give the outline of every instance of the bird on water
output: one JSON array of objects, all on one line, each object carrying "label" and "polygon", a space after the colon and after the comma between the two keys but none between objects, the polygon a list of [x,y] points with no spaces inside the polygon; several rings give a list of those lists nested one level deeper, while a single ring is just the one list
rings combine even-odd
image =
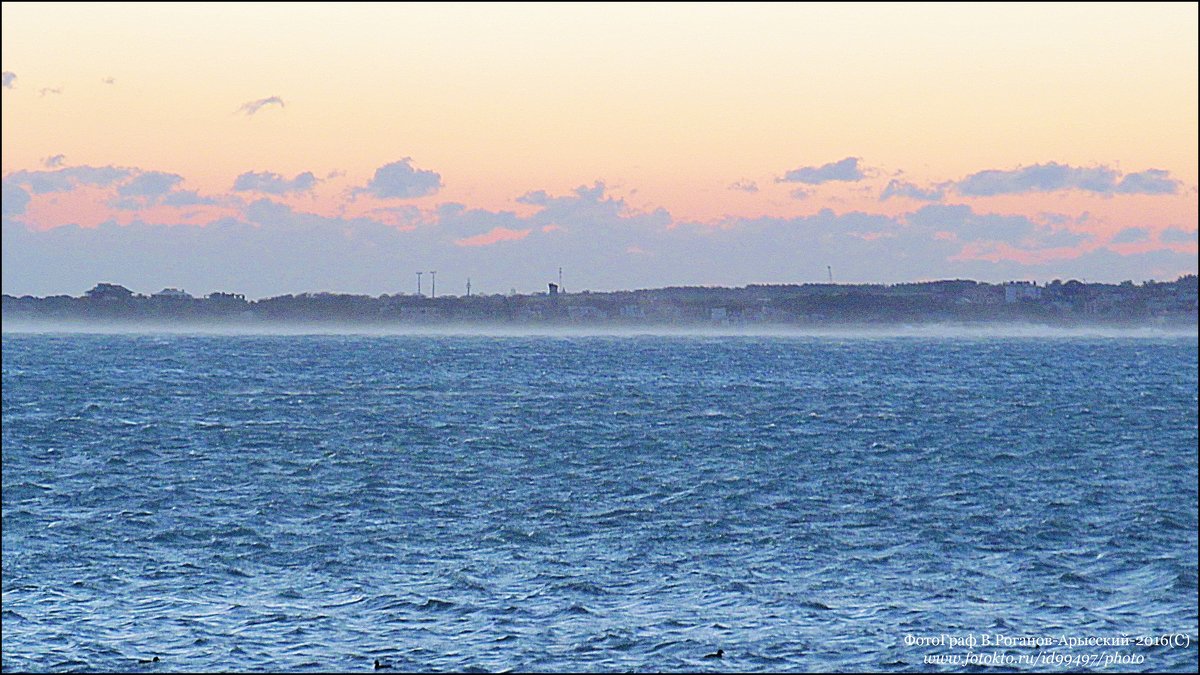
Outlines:
[{"label": "bird on water", "polygon": [[375,659],[374,664],[374,669],[376,670],[385,669],[389,669],[393,667],[389,664],[381,663],[379,659]]},{"label": "bird on water", "polygon": [[719,648],[716,652],[704,655],[704,658],[717,659],[723,658],[724,653],[723,649]]},{"label": "bird on water", "polygon": [[155,656],[151,659],[138,659],[138,662],[144,664],[155,663],[160,661],[159,656]]}]

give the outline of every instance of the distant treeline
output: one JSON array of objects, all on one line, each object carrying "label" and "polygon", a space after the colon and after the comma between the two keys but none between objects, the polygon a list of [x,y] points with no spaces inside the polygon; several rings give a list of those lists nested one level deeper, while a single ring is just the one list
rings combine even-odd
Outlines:
[{"label": "distant treeline", "polygon": [[1171,282],[1103,284],[1056,280],[1042,286],[1032,282],[990,284],[963,279],[887,285],[820,284],[751,285],[738,288],[706,287],[674,287],[633,291],[561,293],[552,285],[547,293],[524,295],[427,296],[402,294],[373,296],[311,292],[248,301],[242,294],[219,292],[200,298],[170,287],[147,297],[113,283],[100,283],[82,296],[18,297],[3,295],[3,319],[78,323],[101,322],[170,324],[349,323],[376,325],[415,323],[509,323],[719,325],[762,324],[799,325],[1014,321],[1061,325],[1099,324],[1128,325],[1197,324],[1197,275],[1187,275]]}]

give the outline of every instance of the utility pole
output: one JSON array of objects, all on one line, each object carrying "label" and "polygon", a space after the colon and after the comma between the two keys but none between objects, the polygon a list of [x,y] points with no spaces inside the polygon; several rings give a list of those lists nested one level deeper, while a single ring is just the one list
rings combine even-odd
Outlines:
[{"label": "utility pole", "polygon": [[422,295],[421,284],[421,279],[423,272],[416,272],[417,280],[417,295],[420,296]]},{"label": "utility pole", "polygon": [[436,298],[436,271],[430,271],[431,279],[431,298]]}]

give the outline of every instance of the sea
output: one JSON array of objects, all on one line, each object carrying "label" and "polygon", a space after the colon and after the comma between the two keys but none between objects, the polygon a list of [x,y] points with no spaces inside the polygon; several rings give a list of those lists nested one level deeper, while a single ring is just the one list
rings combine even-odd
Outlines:
[{"label": "sea", "polygon": [[801,671],[1197,671],[1197,336],[987,331],[970,334],[593,335],[581,334],[169,334],[3,333],[2,669],[7,672],[373,671],[376,661],[397,671],[752,672]]}]

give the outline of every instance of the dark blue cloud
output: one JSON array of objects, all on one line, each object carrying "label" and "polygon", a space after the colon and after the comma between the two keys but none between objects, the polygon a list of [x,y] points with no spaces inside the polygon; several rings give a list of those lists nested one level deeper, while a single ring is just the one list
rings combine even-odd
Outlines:
[{"label": "dark blue cloud", "polygon": [[237,177],[232,190],[240,192],[249,191],[280,195],[311,190],[318,182],[313,173],[307,172],[299,174],[290,180],[279,174],[270,172],[246,172]]},{"label": "dark blue cloud", "polygon": [[1110,243],[1133,243],[1145,241],[1149,239],[1150,234],[1148,228],[1136,227],[1130,227],[1117,232],[1110,241]]},{"label": "dark blue cloud", "polygon": [[270,97],[248,102],[239,107],[236,112],[241,112],[248,116],[253,116],[264,107],[270,105],[277,105],[282,108],[286,106],[284,102],[279,96],[272,96]]},{"label": "dark blue cloud", "polygon": [[1196,230],[1187,230],[1180,228],[1168,228],[1161,233],[1159,239],[1162,243],[1173,244],[1194,244],[1197,242],[1198,234]]},{"label": "dark blue cloud", "polygon": [[1026,249],[1073,247],[1092,241],[1095,237],[1091,234],[1075,232],[1067,229],[1042,227],[1038,226],[1029,238],[1022,243]]},{"label": "dark blue cloud", "polygon": [[[44,171],[24,171],[14,172],[4,179],[6,184],[27,186],[33,194],[43,194],[68,192],[82,186],[107,188],[117,186],[117,195],[109,204],[114,207],[125,210],[134,210],[170,201],[170,205],[189,205],[215,203],[215,200],[201,197],[195,193],[173,193],[174,188],[184,180],[179,175],[156,171],[144,172],[137,169],[109,166],[103,167],[77,166]],[[62,163],[64,155],[56,155],[43,161],[49,166],[56,166]]]},{"label": "dark blue cloud", "polygon": [[820,184],[832,181],[860,181],[864,176],[858,165],[859,158],[849,157],[840,161],[826,164],[818,167],[802,167],[788,171],[778,182],[798,182],[806,184]]},{"label": "dark blue cloud", "polygon": [[31,198],[28,192],[17,184],[13,183],[6,179],[2,185],[2,210],[3,216],[11,216],[23,214]]},{"label": "dark blue cloud", "polygon": [[11,89],[13,88],[16,77],[15,73],[8,71],[2,71],[2,84],[4,89]]},{"label": "dark blue cloud", "polygon": [[971,196],[987,196],[1077,189],[1100,193],[1112,193],[1116,187],[1117,172],[1106,167],[1078,168],[1051,162],[1051,163],[1019,168],[1011,171],[995,170],[981,171],[966,177],[954,186],[960,194]]},{"label": "dark blue cloud", "polygon": [[944,231],[953,233],[961,242],[997,242],[1006,243],[1016,247],[1029,249],[1074,246],[1089,240],[1092,236],[1063,229],[1051,228],[1019,215],[977,214],[969,206],[931,204],[907,215],[904,220],[911,226],[926,229],[931,232]]},{"label": "dark blue cloud", "polygon": [[545,190],[529,191],[515,200],[519,203],[534,205],[541,205],[547,203],[550,198]]},{"label": "dark blue cloud", "polygon": [[945,187],[941,185],[926,188],[922,188],[912,183],[893,179],[887,185],[880,195],[880,201],[885,201],[893,197],[903,197],[923,201],[939,202],[943,199],[945,192]]},{"label": "dark blue cloud", "polygon": [[295,222],[296,216],[292,209],[286,205],[278,203],[268,199],[259,199],[248,205],[245,210],[245,216],[250,222],[262,225],[287,225]]},{"label": "dark blue cloud", "polygon": [[1105,166],[1091,167],[1074,167],[1052,162],[1010,170],[987,170],[972,174],[954,184],[957,193],[968,196],[988,196],[1069,190],[1079,190],[1103,195],[1124,194],[1147,194],[1151,195],[1172,194],[1178,191],[1179,182],[1169,178],[1169,172],[1155,169],[1125,175],[1123,179],[1118,171]]},{"label": "dark blue cloud", "polygon": [[522,229],[530,226],[527,219],[520,217],[509,211],[492,211],[481,209],[470,209],[462,204],[453,202],[440,205],[436,212],[436,227],[444,231],[447,239],[453,239],[485,233],[497,227],[512,229]]},{"label": "dark blue cloud", "polygon": [[1149,169],[1142,172],[1125,175],[1116,188],[1116,192],[1124,194],[1146,194],[1150,195],[1171,194],[1178,193],[1180,182],[1169,178],[1169,172],[1164,170]]},{"label": "dark blue cloud", "polygon": [[[184,179],[175,173],[155,172],[141,172],[126,183],[117,187],[117,197],[108,203],[115,208],[126,210],[136,210],[158,205],[177,207],[220,204],[221,200],[211,197],[199,195],[195,190],[180,190],[176,189]],[[237,197],[225,199],[233,203],[239,203]]]},{"label": "dark blue cloud", "polygon": [[360,188],[357,192],[369,194],[376,197],[385,199],[400,198],[415,198],[436,193],[442,185],[440,174],[433,171],[416,169],[411,164],[411,158],[405,158],[399,161],[391,163],[377,169],[372,179],[364,188]]},{"label": "dark blue cloud", "polygon": [[94,167],[85,165],[49,171],[20,171],[10,174],[6,180],[21,184],[28,185],[33,194],[41,194],[70,191],[81,185],[108,187],[138,173],[137,170],[114,166]]},{"label": "dark blue cloud", "polygon": [[162,197],[161,203],[166,206],[178,207],[206,205],[217,205],[221,202],[217,198],[199,195],[196,191],[190,190],[178,190],[170,193]]},{"label": "dark blue cloud", "polygon": [[156,200],[166,195],[177,185],[183,181],[182,176],[164,172],[153,171],[141,173],[128,182],[118,187],[117,193],[120,197],[133,198],[144,198],[152,200]]}]

